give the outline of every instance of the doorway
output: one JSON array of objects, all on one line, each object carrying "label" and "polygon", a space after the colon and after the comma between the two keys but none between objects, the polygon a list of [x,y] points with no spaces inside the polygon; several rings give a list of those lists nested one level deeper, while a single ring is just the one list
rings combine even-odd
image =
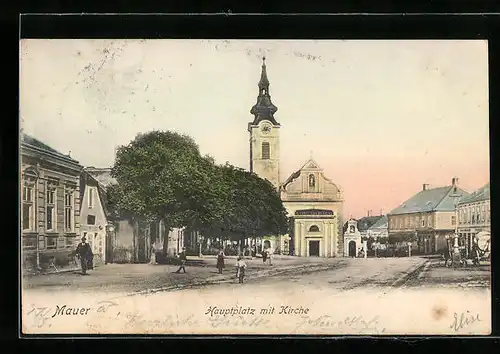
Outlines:
[{"label": "doorway", "polygon": [[349,257],[356,257],[356,242],[354,241],[350,241],[348,244],[348,253]]},{"label": "doorway", "polygon": [[320,247],[320,241],[309,241],[309,256],[314,256],[319,257],[320,253],[319,245]]}]

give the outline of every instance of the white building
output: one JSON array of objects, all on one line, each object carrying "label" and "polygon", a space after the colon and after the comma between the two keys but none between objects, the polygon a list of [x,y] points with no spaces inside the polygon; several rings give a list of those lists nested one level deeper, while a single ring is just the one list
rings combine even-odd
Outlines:
[{"label": "white building", "polygon": [[265,60],[262,66],[261,78],[258,84],[259,90],[257,102],[251,109],[254,119],[248,125],[250,147],[250,171],[271,182],[280,193],[281,198],[291,220],[292,230],[290,235],[264,237],[264,248],[270,248],[272,252],[276,252],[301,256],[335,257],[342,254],[343,243],[341,235],[342,229],[343,193],[339,186],[325,176],[322,169],[312,158],[281,184],[280,161],[280,142],[281,126],[274,116],[278,108],[271,101]]},{"label": "white building", "polygon": [[358,224],[357,220],[350,218],[346,223],[344,235],[343,234],[344,250],[343,255],[346,257],[356,257],[359,251],[363,246],[362,240],[362,236],[358,228]]},{"label": "white building", "polygon": [[467,254],[470,255],[472,244],[474,237],[480,236],[480,248],[484,249],[489,241],[491,230],[490,199],[490,183],[487,184],[467,196],[461,198],[458,204],[457,210],[458,216],[458,225],[457,230],[461,244],[463,242],[466,247]]}]

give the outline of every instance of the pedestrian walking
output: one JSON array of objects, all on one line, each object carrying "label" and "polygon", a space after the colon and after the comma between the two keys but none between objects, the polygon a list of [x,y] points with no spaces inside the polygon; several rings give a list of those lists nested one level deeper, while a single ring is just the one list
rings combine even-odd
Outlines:
[{"label": "pedestrian walking", "polygon": [[479,265],[480,263],[480,249],[478,243],[478,239],[476,238],[473,239],[472,250],[471,250],[472,255],[473,265]]},{"label": "pedestrian walking", "polygon": [[76,249],[75,253],[80,260],[82,272],[82,275],[87,275],[87,270],[89,269],[93,269],[93,254],[90,245],[86,242],[86,238],[85,236],[81,238],[81,243],[79,243]]},{"label": "pedestrian walking", "polygon": [[270,251],[270,253],[269,251],[267,257],[269,261],[269,265],[272,266],[272,261],[274,253],[275,252]]},{"label": "pedestrian walking", "polygon": [[245,274],[246,264],[243,260],[243,257],[239,256],[235,265],[237,270],[236,277],[238,280],[240,284],[242,284],[244,279]]},{"label": "pedestrian walking", "polygon": [[156,257],[156,250],[155,243],[152,243],[151,246],[151,251],[150,249],[151,255],[150,260],[150,264],[155,265],[157,264]]},{"label": "pedestrian walking", "polygon": [[266,263],[268,255],[267,249],[266,251],[265,249],[262,253],[263,263]]},{"label": "pedestrian walking", "polygon": [[179,253],[178,257],[181,263],[179,268],[176,272],[176,273],[180,273],[181,268],[185,274],[186,272],[185,266],[187,258],[186,256],[185,249],[186,248],[182,248],[182,252],[180,253]]},{"label": "pedestrian walking", "polygon": [[449,249],[445,249],[443,253],[443,257],[445,261],[444,266],[446,267],[448,266],[448,262],[450,262],[451,258],[450,252]]},{"label": "pedestrian walking", "polygon": [[218,273],[221,274],[222,274],[222,271],[225,266],[224,262],[225,256],[225,255],[222,249],[220,249],[220,250],[217,257],[217,265]]}]

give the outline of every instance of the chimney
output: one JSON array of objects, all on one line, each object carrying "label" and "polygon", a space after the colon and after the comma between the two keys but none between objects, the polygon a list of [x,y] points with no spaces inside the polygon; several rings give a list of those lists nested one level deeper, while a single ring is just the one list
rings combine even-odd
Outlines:
[{"label": "chimney", "polygon": [[380,209],[380,216],[385,215],[383,214],[384,210],[382,209]]},{"label": "chimney", "polygon": [[425,191],[429,188],[429,184],[423,184],[422,190]]},{"label": "chimney", "polygon": [[453,177],[452,180],[452,186],[454,186],[454,187],[458,184],[459,178],[457,177]]}]

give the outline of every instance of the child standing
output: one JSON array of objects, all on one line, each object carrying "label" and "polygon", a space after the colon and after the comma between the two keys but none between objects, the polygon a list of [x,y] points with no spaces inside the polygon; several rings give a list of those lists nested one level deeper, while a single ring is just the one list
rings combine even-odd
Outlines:
[{"label": "child standing", "polygon": [[245,275],[245,273],[246,265],[241,256],[239,256],[236,263],[237,272],[236,277],[238,278],[239,282],[239,283],[243,283],[243,279]]}]

